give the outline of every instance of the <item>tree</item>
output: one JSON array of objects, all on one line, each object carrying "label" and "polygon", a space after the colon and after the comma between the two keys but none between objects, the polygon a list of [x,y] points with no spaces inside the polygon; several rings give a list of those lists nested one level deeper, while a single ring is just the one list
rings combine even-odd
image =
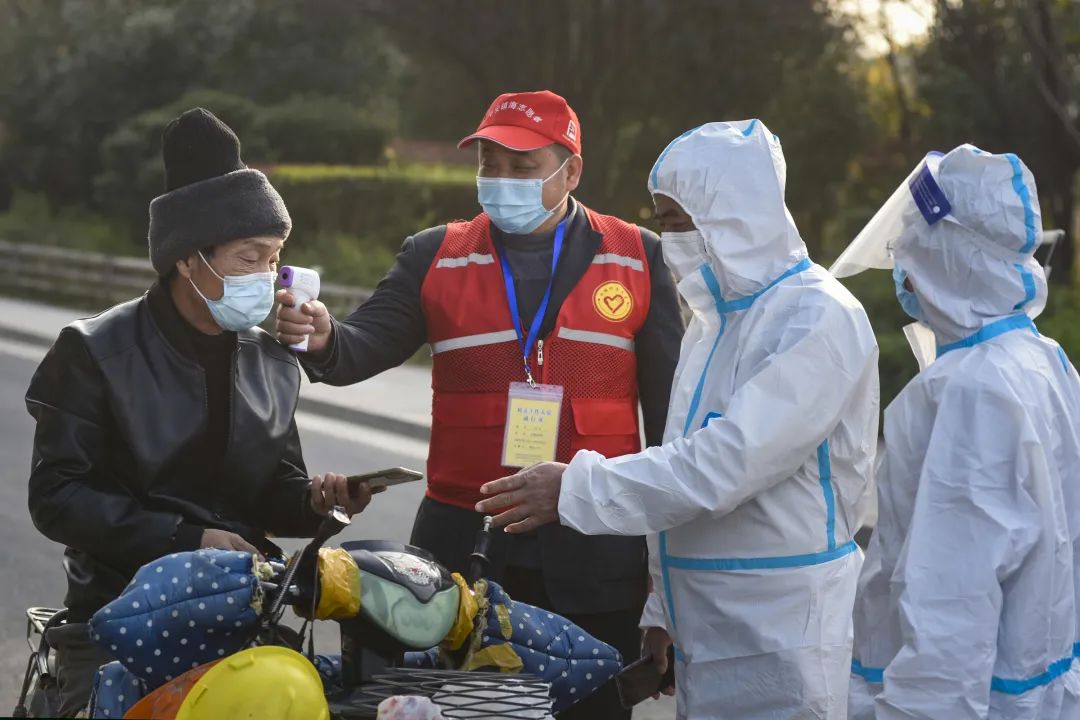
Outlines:
[{"label": "tree", "polygon": [[[934,24],[927,45],[916,53],[916,82],[920,96],[932,110],[915,130],[923,149],[946,149],[968,141],[994,152],[1016,152],[1031,168],[1038,183],[1045,225],[1073,230],[1076,208],[1077,178],[1080,162],[1080,4],[1062,0],[939,0]],[[1067,242],[1056,251],[1052,281],[1071,282],[1074,259],[1073,232],[1067,233]]]},{"label": "tree", "polygon": [[124,123],[147,111],[165,106],[192,89],[223,90],[266,104],[278,104],[298,95],[333,95],[353,104],[389,108],[384,90],[394,85],[394,59],[349,1],[343,0],[313,0],[301,4],[288,0],[49,0],[0,0],[0,124],[6,132],[0,162],[18,187],[44,192],[56,204],[93,202],[93,181],[102,168],[102,142]]},{"label": "tree", "polygon": [[848,161],[858,151],[863,123],[859,98],[848,74],[852,39],[820,3],[797,0],[756,0],[657,2],[653,0],[552,0],[542,3],[511,3],[498,0],[363,0],[359,7],[373,21],[386,28],[414,69],[401,101],[402,125],[411,134],[453,140],[474,127],[493,98],[502,92],[546,88],[564,95],[581,116],[586,170],[580,197],[609,211],[632,215],[649,204],[644,182],[653,161],[670,140],[687,129],[708,121],[761,117],[782,139],[789,162],[789,200],[809,240],[815,243],[833,206],[831,190],[844,178]]}]

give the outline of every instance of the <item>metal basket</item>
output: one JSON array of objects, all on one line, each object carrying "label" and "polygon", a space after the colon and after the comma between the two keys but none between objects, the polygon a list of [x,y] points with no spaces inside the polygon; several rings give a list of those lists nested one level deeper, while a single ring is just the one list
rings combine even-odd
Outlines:
[{"label": "metal basket", "polygon": [[332,717],[342,720],[354,720],[376,718],[379,703],[388,698],[400,695],[424,696],[432,699],[440,708],[445,719],[484,720],[491,718],[534,720],[547,717],[551,711],[550,685],[531,675],[401,669],[393,669],[373,677],[373,681],[345,695],[328,697]]}]

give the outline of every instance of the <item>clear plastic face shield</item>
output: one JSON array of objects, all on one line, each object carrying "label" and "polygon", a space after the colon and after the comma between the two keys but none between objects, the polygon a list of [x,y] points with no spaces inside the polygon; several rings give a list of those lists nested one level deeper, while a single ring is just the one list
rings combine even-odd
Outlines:
[{"label": "clear plastic face shield", "polygon": [[857,274],[868,269],[892,269],[894,265],[893,252],[895,244],[916,213],[921,214],[927,225],[934,225],[952,210],[936,179],[937,168],[943,155],[939,153],[930,153],[906,178],[830,268],[830,272],[839,279]]},{"label": "clear plastic face shield", "polygon": [[[950,213],[951,205],[938,184],[936,176],[938,166],[943,155],[939,153],[930,153],[913,170],[845,250],[829,270],[837,278],[849,277],[869,269],[892,269],[894,265],[894,246],[908,225],[921,220],[932,226]],[[905,326],[904,333],[919,364],[920,371],[929,366],[936,356],[936,339],[930,328],[920,321]]]},{"label": "clear plastic face shield", "polygon": [[1065,238],[1065,230],[1054,230],[1042,231],[1039,243],[1035,252],[1035,257],[1043,269],[1045,277],[1048,281],[1052,270],[1052,261],[1054,252],[1061,241]]}]

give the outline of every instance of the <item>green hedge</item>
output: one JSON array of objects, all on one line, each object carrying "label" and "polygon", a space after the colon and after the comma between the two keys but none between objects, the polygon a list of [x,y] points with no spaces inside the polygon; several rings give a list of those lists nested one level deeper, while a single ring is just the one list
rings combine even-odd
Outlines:
[{"label": "green hedge", "polygon": [[268,149],[267,155],[250,156],[257,161],[261,158],[284,163],[332,163],[354,165],[376,164],[384,161],[390,133],[386,125],[372,120],[361,110],[343,101],[331,98],[299,97],[280,105],[269,107],[259,113],[257,132],[261,133]]},{"label": "green hedge", "polygon": [[102,171],[94,180],[94,197],[98,210],[126,225],[132,236],[140,236],[146,223],[148,203],[163,191],[164,177],[161,156],[161,136],[166,125],[185,110],[198,106],[208,108],[236,132],[241,141],[243,161],[256,167],[282,163],[315,163],[330,162],[359,165],[376,165],[383,162],[390,133],[386,126],[370,119],[360,110],[340,100],[318,97],[299,97],[275,106],[263,107],[243,97],[212,90],[193,90],[162,107],[134,116],[105,138],[100,150]]},{"label": "green hedge", "polygon": [[[293,219],[294,230],[286,247],[285,262],[320,268],[327,282],[373,287],[389,268],[404,239],[419,230],[456,219],[473,217],[478,211],[473,169],[433,165],[373,166],[282,165],[263,168],[282,195]],[[146,200],[125,196],[120,207],[110,205],[111,213],[72,208],[52,212],[42,197],[20,192],[10,213],[0,213],[0,237],[11,241],[55,244],[104,252],[146,257]],[[142,136],[134,131],[115,142],[130,148],[145,140],[151,123],[144,123]],[[147,161],[144,180],[159,169]],[[136,167],[127,168],[133,178],[139,173]],[[119,172],[109,182],[121,183]],[[139,214],[140,220],[132,221],[131,214]]]},{"label": "green hedge", "polygon": [[259,107],[245,98],[210,90],[196,90],[165,106],[136,115],[120,126],[104,140],[100,150],[103,171],[94,179],[94,195],[97,209],[123,226],[136,242],[141,242],[145,235],[149,202],[163,192],[164,172],[161,157],[161,137],[166,125],[186,109],[197,106],[209,108],[232,128],[241,139],[242,155],[245,159],[264,157],[269,151],[263,135],[258,129]]},{"label": "green hedge", "polygon": [[140,243],[134,243],[110,218],[78,207],[52,208],[44,195],[19,191],[14,193],[10,207],[6,212],[0,213],[0,239],[8,242],[56,246],[116,255],[149,257],[145,234]]},{"label": "green hedge", "polygon": [[267,169],[271,181],[282,195],[293,219],[294,231],[288,245],[289,258],[310,258],[327,268],[327,275],[337,282],[373,285],[385,271],[406,237],[424,228],[474,216],[477,212],[474,170],[434,166],[374,167],[306,166],[278,166]]}]

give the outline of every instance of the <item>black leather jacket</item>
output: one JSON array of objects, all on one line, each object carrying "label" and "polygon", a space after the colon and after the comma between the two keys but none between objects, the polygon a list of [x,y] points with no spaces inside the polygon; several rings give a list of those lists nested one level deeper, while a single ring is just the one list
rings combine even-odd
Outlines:
[{"label": "black leather jacket", "polygon": [[234,531],[262,549],[269,549],[266,532],[284,536],[311,536],[320,522],[308,502],[308,481],[294,416],[300,383],[300,371],[294,356],[260,328],[238,333],[232,364],[231,427],[221,468],[205,468],[205,476],[190,461],[191,449],[207,427],[207,391],[203,368],[176,348],[179,344],[160,326],[145,295],[65,328],[36,371],[26,397],[27,408],[37,423],[29,488],[29,508],[36,527],[49,538],[66,546],[65,563],[69,584],[66,602],[74,621],[82,621],[121,592],[141,565],[171,552],[198,548],[205,527]]}]

